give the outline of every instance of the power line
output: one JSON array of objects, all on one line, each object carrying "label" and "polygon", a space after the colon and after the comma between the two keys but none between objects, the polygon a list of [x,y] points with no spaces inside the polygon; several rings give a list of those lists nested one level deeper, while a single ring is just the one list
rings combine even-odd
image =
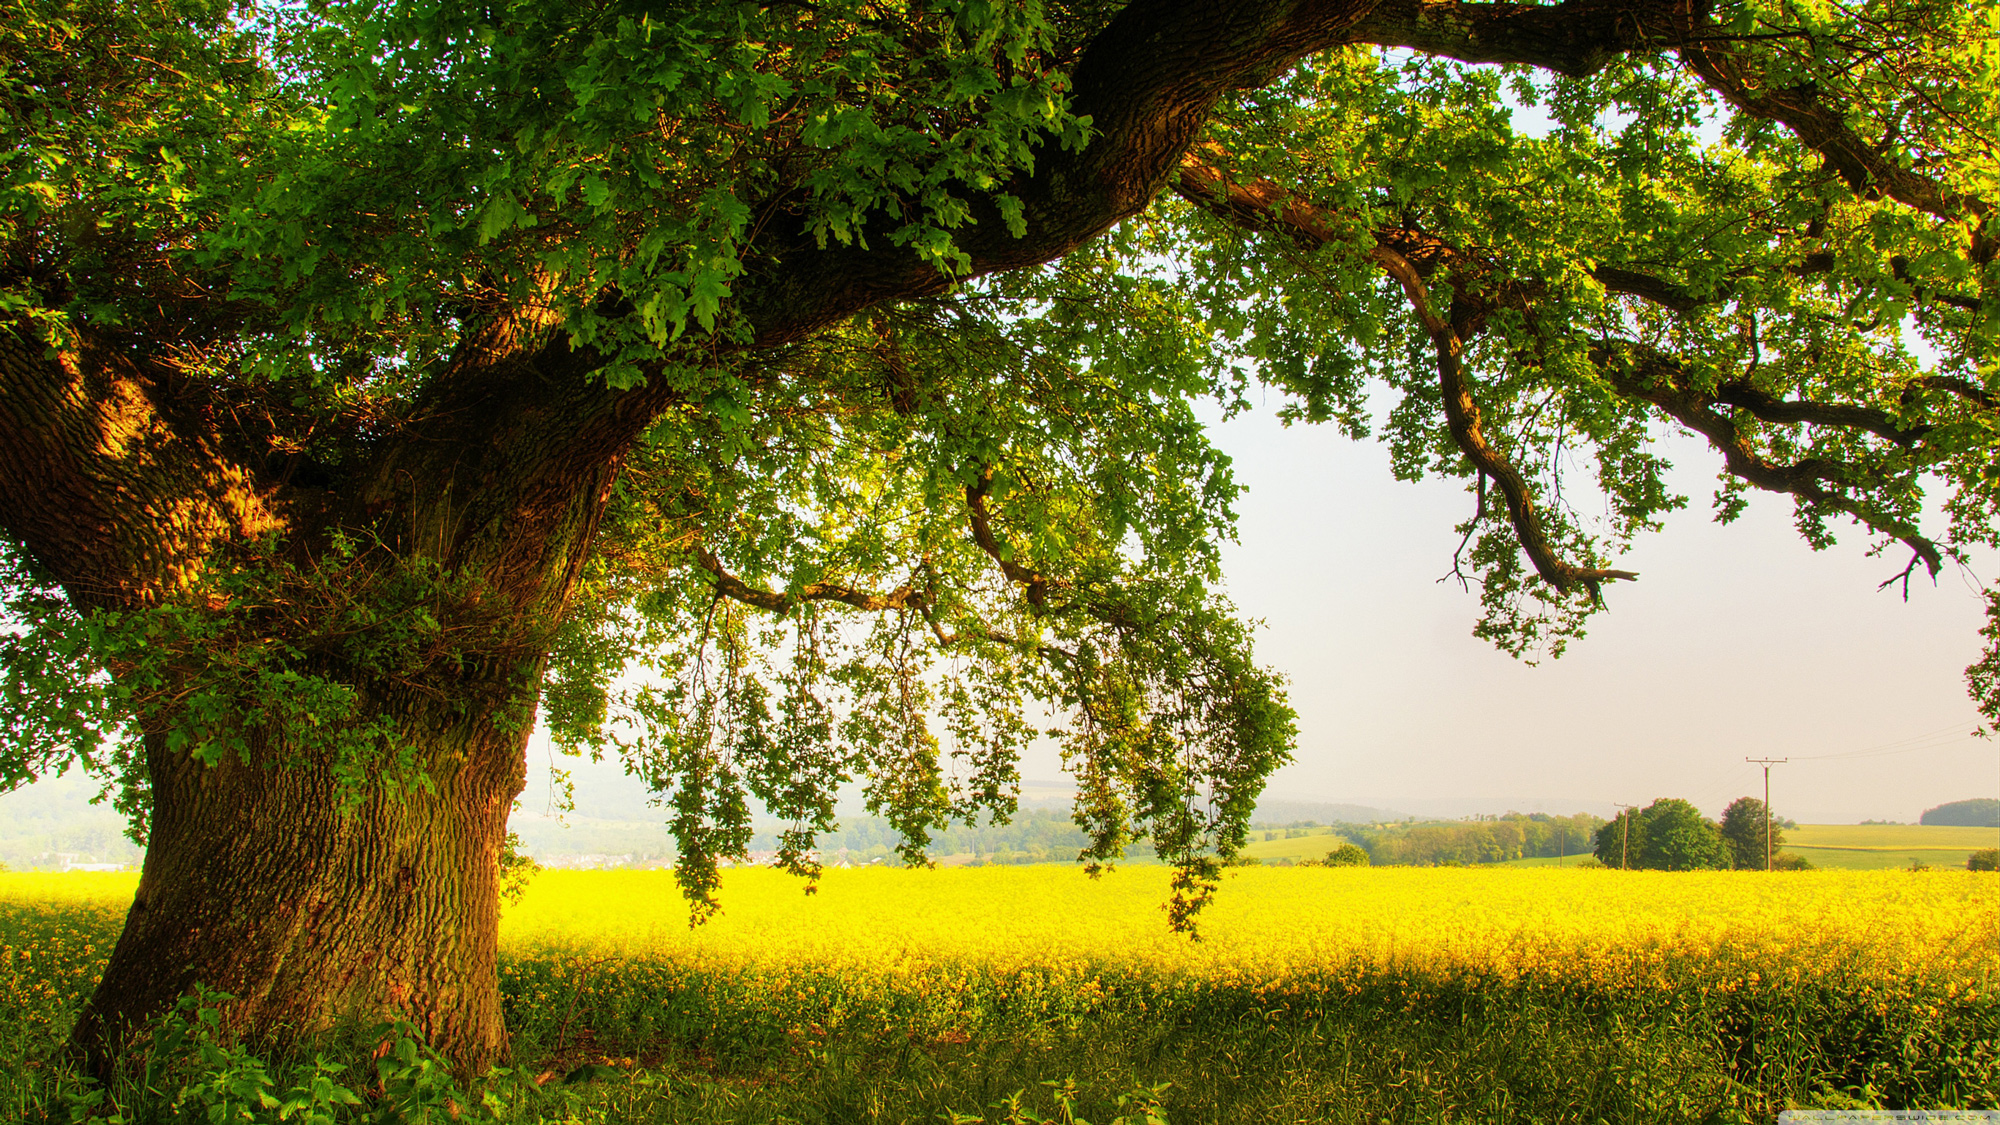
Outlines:
[{"label": "power line", "polygon": [[1963,724],[1954,724],[1924,733],[1854,750],[1815,755],[1802,755],[1798,760],[1833,760],[1895,755],[1948,746],[1959,740],[1976,737],[1965,730]]}]

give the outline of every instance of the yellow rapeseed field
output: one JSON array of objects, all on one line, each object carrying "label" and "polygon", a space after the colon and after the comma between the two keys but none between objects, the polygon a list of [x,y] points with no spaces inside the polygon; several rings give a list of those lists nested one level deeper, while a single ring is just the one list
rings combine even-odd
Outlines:
[{"label": "yellow rapeseed field", "polygon": [[1509,974],[1541,970],[1582,977],[1721,961],[1783,973],[1812,973],[1829,958],[1864,959],[1886,975],[1943,972],[1973,980],[2000,969],[2000,878],[1967,872],[1668,873],[1530,869],[1233,869],[1200,923],[1199,942],[1168,932],[1161,907],[1167,896],[1165,868],[1132,866],[1092,881],[1073,868],[1038,866],[931,870],[830,870],[812,897],[795,878],[765,869],[725,872],[722,916],[693,930],[667,872],[544,872],[503,919],[503,946],[516,954],[572,953],[657,959],[713,970],[791,965],[898,973],[951,964],[1009,973],[1029,968],[1264,979],[1366,967]]},{"label": "yellow rapeseed field", "polygon": [[[1135,865],[1092,880],[1074,868],[1050,865],[919,870],[879,867],[827,871],[813,896],[794,878],[768,869],[738,868],[724,873],[721,916],[692,929],[668,871],[542,872],[502,918],[502,951],[519,957],[561,953],[644,958],[715,970],[788,964],[897,973],[950,964],[1004,972],[1041,968],[1230,977],[1316,974],[1343,967],[1462,969],[1503,975],[1537,968],[1584,975],[1674,961],[1768,962],[1788,973],[1811,972],[1815,956],[1863,957],[1886,974],[2000,975],[2000,877],[1970,872],[1830,871],[1795,873],[1674,873],[1498,868],[1232,868],[1192,942],[1165,926],[1166,868]],[[136,885],[136,875],[0,874],[0,900],[122,912]]]}]

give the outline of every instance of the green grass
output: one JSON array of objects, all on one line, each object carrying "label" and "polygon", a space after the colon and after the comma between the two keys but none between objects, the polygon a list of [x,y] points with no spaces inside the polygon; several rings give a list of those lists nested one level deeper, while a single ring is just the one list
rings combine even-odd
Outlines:
[{"label": "green grass", "polygon": [[1957,850],[2000,847],[2000,829],[1968,827],[1909,825],[1801,825],[1784,831],[1787,846],[1806,846],[1843,848]]},{"label": "green grass", "polygon": [[2000,846],[2000,829],[1917,825],[1804,825],[1784,831],[1783,850],[1797,853],[1817,867],[1830,869],[1873,870],[1910,867],[1914,862],[1937,868],[1963,868],[1971,851]]},{"label": "green grass", "polygon": [[1320,859],[1345,839],[1334,835],[1331,829],[1306,829],[1313,834],[1306,836],[1295,836],[1289,839],[1262,840],[1263,831],[1253,831],[1251,841],[1243,850],[1243,854],[1249,857],[1267,860],[1284,858],[1295,859]]},{"label": "green grass", "polygon": [[1572,853],[1562,857],[1529,857],[1501,862],[1496,866],[1513,867],[1555,867],[1559,866],[1578,867],[1582,860],[1591,856],[1588,850],[1581,853]]}]

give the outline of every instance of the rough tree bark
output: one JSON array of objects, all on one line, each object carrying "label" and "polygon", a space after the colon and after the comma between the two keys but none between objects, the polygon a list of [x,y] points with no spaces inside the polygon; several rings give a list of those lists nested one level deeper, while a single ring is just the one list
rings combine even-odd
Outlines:
[{"label": "rough tree bark", "polygon": [[115,1061],[138,1025],[198,986],[231,995],[225,1010],[231,1024],[268,1036],[410,1016],[432,1044],[452,1058],[474,1063],[498,1057],[507,1044],[497,993],[495,868],[513,799],[521,788],[526,730],[495,728],[483,714],[427,725],[413,715],[408,726],[432,763],[434,787],[399,796],[376,792],[355,809],[343,810],[337,785],[327,769],[226,760],[211,767],[165,749],[157,735],[146,738],[153,793],[151,835],[138,891],[104,976],[74,1031],[73,1044],[100,1072]]}]

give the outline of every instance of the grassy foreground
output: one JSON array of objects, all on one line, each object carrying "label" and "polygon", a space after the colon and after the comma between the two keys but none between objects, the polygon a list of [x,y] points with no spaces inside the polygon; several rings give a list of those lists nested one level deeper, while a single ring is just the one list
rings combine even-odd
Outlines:
[{"label": "grassy foreground", "polygon": [[[1061,1118],[1144,1120],[1133,1092],[1160,1086],[1160,1110],[1170,1122],[1770,1121],[1786,1105],[2000,1108],[2000,879],[1963,872],[1657,873],[1499,869],[1235,869],[1193,943],[1164,932],[1165,871],[1129,867],[1094,883],[1068,867],[1001,867],[922,872],[875,869],[829,872],[815,897],[776,872],[727,872],[723,917],[693,932],[664,872],[544,872],[503,920],[503,987],[520,1062],[549,1083],[500,1111],[520,1119],[735,1122],[1014,1121]],[[132,889],[131,876],[0,876],[0,1055],[30,1063],[0,1076],[1,1111],[23,1116],[52,1107],[49,1054],[93,977]],[[1074,1078],[1072,1093],[1040,1085]]]}]

